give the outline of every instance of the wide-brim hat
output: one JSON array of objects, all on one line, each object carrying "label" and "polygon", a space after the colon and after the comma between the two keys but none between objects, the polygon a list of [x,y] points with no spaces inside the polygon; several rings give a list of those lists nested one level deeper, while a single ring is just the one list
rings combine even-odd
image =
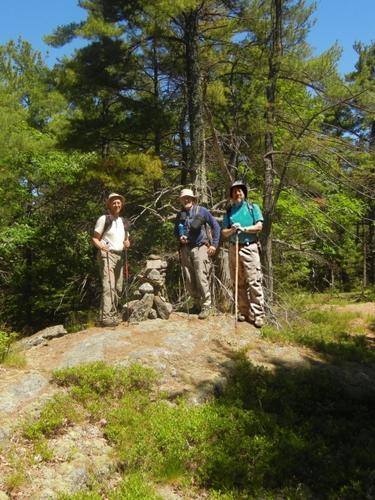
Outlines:
[{"label": "wide-brim hat", "polygon": [[248,192],[248,188],[246,184],[242,181],[234,181],[230,188],[230,196],[232,199],[232,193],[234,188],[241,188],[245,196],[245,198],[247,198]]},{"label": "wide-brim hat", "polygon": [[196,199],[196,197],[191,189],[186,188],[182,189],[182,190],[180,194],[180,199],[186,196]]},{"label": "wide-brim hat", "polygon": [[109,208],[109,205],[112,199],[117,198],[121,200],[123,207],[125,203],[125,198],[121,195],[117,193],[110,193],[106,201],[106,207]]}]

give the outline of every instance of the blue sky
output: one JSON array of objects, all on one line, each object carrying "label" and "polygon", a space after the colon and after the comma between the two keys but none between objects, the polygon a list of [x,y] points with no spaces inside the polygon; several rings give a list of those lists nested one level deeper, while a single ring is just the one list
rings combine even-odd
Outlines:
[{"label": "blue sky", "polygon": [[339,64],[339,69],[342,74],[352,71],[357,60],[357,55],[352,47],[355,41],[360,41],[368,44],[373,41],[375,42],[375,0],[316,0],[317,8],[313,16],[316,21],[308,38],[308,40],[315,50],[315,53],[319,54],[331,46],[336,42],[342,47],[343,51]]},{"label": "blue sky", "polygon": [[[375,40],[375,0],[317,0],[317,9],[314,15],[316,22],[308,38],[317,55],[337,42],[343,49],[343,54],[339,64],[340,73],[344,74],[353,70],[357,58],[352,46],[357,39],[367,44]],[[84,10],[77,6],[77,0],[0,0],[1,11],[0,28],[0,44],[21,36],[32,44],[34,48],[40,50],[46,57],[46,62],[52,66],[56,59],[66,53],[71,53],[75,45],[71,44],[61,49],[54,49],[45,45],[42,39],[44,35],[51,33],[56,26],[82,20],[85,14]]]}]

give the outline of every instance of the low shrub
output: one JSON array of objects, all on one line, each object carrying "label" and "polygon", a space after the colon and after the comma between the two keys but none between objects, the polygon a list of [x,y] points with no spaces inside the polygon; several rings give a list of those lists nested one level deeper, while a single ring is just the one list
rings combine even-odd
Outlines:
[{"label": "low shrub", "polygon": [[13,332],[8,333],[4,331],[0,331],[0,363],[3,363],[10,350],[11,345],[17,338],[17,334]]},{"label": "low shrub", "polygon": [[72,399],[70,395],[61,394],[57,394],[49,401],[43,407],[39,416],[31,421],[26,422],[23,426],[23,436],[30,440],[39,440],[51,436],[62,428],[69,425],[82,421],[84,415],[81,408],[77,406],[76,402]]}]

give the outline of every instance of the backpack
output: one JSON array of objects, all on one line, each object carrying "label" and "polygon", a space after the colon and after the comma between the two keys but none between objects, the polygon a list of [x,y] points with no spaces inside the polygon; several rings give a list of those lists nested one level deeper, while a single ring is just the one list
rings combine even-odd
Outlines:
[{"label": "backpack", "polygon": [[[104,227],[101,236],[102,237],[105,232],[112,226],[113,220],[111,215],[110,214],[106,214],[105,218],[106,216]],[[129,223],[128,219],[124,218],[125,217],[120,217],[123,223],[125,232],[125,239],[128,239]]]},{"label": "backpack", "polygon": [[[213,240],[212,236],[212,232],[211,228],[204,218],[200,213],[201,209],[200,205],[195,205],[195,209],[190,225],[190,230],[193,235],[197,236],[200,232],[203,226],[206,233],[207,239],[209,244],[211,245]],[[180,211],[180,220],[184,223],[187,218],[186,211]]]}]

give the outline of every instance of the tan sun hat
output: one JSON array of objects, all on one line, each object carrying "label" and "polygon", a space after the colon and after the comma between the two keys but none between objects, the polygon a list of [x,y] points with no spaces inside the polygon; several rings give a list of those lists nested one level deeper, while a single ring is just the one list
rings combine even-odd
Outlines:
[{"label": "tan sun hat", "polygon": [[109,208],[109,205],[112,199],[117,198],[121,200],[123,207],[125,203],[125,199],[122,195],[115,193],[110,193],[106,201],[106,207]]},{"label": "tan sun hat", "polygon": [[185,188],[181,190],[180,198],[182,198],[186,196],[196,199],[196,197],[191,189]]}]

